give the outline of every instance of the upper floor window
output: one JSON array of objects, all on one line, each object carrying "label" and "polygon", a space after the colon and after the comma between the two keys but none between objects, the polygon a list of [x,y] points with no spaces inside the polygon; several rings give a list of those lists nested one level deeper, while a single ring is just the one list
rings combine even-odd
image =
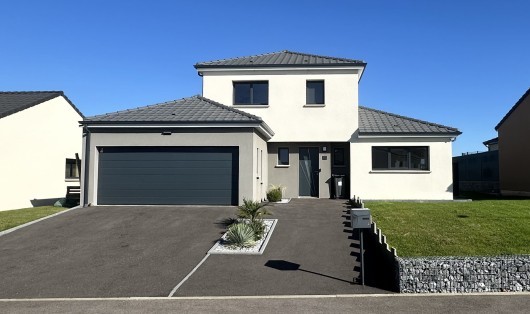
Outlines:
[{"label": "upper floor window", "polygon": [[306,104],[324,104],[324,82],[323,80],[313,81],[309,80],[307,81],[306,82]]},{"label": "upper floor window", "polygon": [[250,81],[245,82],[233,82],[234,90],[234,105],[268,105],[268,81]]},{"label": "upper floor window", "polygon": [[372,170],[429,170],[429,148],[425,146],[411,147],[388,147],[374,146],[372,149]]}]

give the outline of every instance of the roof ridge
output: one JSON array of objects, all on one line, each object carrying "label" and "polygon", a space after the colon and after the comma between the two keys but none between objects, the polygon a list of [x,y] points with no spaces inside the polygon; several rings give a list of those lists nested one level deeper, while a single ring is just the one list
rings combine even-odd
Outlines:
[{"label": "roof ridge", "polygon": [[300,52],[285,50],[284,51],[280,51],[282,52],[294,54],[303,55],[313,57],[323,58],[330,59],[345,61],[354,62],[360,62],[364,63],[364,61],[362,60],[346,58],[339,57],[335,57],[322,55],[312,54]]},{"label": "roof ridge", "polygon": [[219,107],[223,109],[226,109],[233,112],[243,115],[243,116],[263,122],[262,118],[243,111],[225,105],[200,95],[196,95],[192,97],[196,97],[209,103]]},{"label": "roof ridge", "polygon": [[460,131],[456,128],[451,127],[444,125],[423,120],[418,119],[405,116],[388,112],[381,110],[380,110],[359,105],[359,108],[373,111],[392,116],[416,122],[427,124],[433,126],[446,128],[452,130],[459,132]]},{"label": "roof ridge", "polygon": [[56,90],[57,91],[0,91],[0,94],[28,94],[45,93],[54,93],[65,94],[63,93],[65,92]]},{"label": "roof ridge", "polygon": [[529,94],[530,96],[530,87],[519,99],[510,109],[497,125],[495,126],[495,130],[498,130],[499,128],[505,121],[517,108],[524,100]]},{"label": "roof ridge", "polygon": [[249,56],[238,57],[234,57],[221,59],[214,60],[202,62],[198,62],[194,65],[196,66],[200,64],[206,64],[219,62],[230,61],[243,58],[251,58],[264,56],[274,54],[283,52],[287,52],[287,50],[282,50],[284,51],[278,51],[267,53],[258,54]]}]

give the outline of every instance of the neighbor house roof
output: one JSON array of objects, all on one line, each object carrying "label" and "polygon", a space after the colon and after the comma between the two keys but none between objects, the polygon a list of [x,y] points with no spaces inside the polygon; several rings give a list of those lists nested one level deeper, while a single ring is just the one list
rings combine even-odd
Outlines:
[{"label": "neighbor house roof", "polygon": [[508,118],[517,108],[525,99],[527,97],[530,95],[530,87],[516,103],[508,112],[497,125],[496,124],[495,130],[498,130],[499,128]]},{"label": "neighbor house roof", "polygon": [[484,145],[487,146],[494,144],[498,144],[498,137],[491,139],[483,142]]},{"label": "neighbor house roof", "polygon": [[260,117],[226,106],[214,101],[198,95],[190,97],[147,106],[89,117],[80,122],[83,124],[142,124],[146,123],[153,124],[217,124],[233,123],[244,124],[262,124],[272,135],[273,133]]},{"label": "neighbor house roof", "polygon": [[64,97],[67,102],[78,112],[81,117],[83,117],[82,113],[76,108],[70,100],[66,97],[62,91],[18,91],[14,92],[0,92],[0,119],[5,117],[34,106],[57,97],[60,96]]},{"label": "neighbor house roof", "polygon": [[223,68],[246,67],[275,67],[298,66],[310,67],[329,66],[364,66],[367,64],[360,60],[324,56],[295,52],[285,50],[283,51],[275,52],[257,55],[219,60],[195,63],[195,68]]},{"label": "neighbor house roof", "polygon": [[365,107],[359,105],[359,134],[362,135],[448,135],[452,136],[462,134],[458,129],[442,125],[416,119]]}]

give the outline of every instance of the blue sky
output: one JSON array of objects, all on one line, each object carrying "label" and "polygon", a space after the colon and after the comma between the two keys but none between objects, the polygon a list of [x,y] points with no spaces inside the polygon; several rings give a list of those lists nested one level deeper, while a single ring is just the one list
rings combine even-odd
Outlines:
[{"label": "blue sky", "polygon": [[0,90],[62,90],[87,116],[166,101],[199,94],[201,90],[201,81],[193,66],[196,62],[286,50],[365,60],[368,64],[360,85],[360,104],[366,106],[459,128],[463,133],[453,145],[454,155],[469,151],[485,150],[482,142],[497,135],[493,128],[530,86],[530,42],[527,37],[530,30],[530,1],[376,1],[275,1],[155,1],[19,1],[5,1],[0,12]]}]

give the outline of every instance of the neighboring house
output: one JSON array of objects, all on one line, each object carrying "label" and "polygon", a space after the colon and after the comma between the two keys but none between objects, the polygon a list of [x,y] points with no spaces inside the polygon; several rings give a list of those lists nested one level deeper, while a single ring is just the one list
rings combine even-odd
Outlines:
[{"label": "neighboring house", "polygon": [[453,171],[454,195],[458,196],[465,192],[499,193],[499,151],[491,149],[487,152],[465,153],[460,156],[453,157]]},{"label": "neighboring house", "polygon": [[79,185],[79,177],[76,165],[76,153],[81,154],[81,139],[82,131],[77,121],[84,118],[82,114],[61,91],[39,91],[37,92],[0,92],[0,144],[2,148],[0,156],[0,210],[5,210],[29,207],[42,204],[50,203],[66,194],[66,186],[71,185]]},{"label": "neighboring house", "polygon": [[491,139],[483,142],[483,143],[488,149],[488,151],[497,151],[498,149],[498,137]]},{"label": "neighboring house", "polygon": [[285,197],[310,197],[329,198],[333,192],[333,175],[344,175],[345,197],[358,195],[365,199],[452,200],[451,143],[460,133],[458,129],[358,106],[358,84],[366,65],[363,61],[283,51],[254,56],[198,63],[195,67],[202,78],[202,95],[134,109],[90,117],[81,122],[84,128],[83,204],[216,204],[233,205],[240,204],[244,198],[263,200],[269,184],[286,186]]},{"label": "neighboring house", "polygon": [[515,195],[530,196],[530,164],[529,160],[530,150],[530,88],[525,93],[516,103],[502,119],[495,128],[498,132],[499,165],[501,194],[506,195]]}]

